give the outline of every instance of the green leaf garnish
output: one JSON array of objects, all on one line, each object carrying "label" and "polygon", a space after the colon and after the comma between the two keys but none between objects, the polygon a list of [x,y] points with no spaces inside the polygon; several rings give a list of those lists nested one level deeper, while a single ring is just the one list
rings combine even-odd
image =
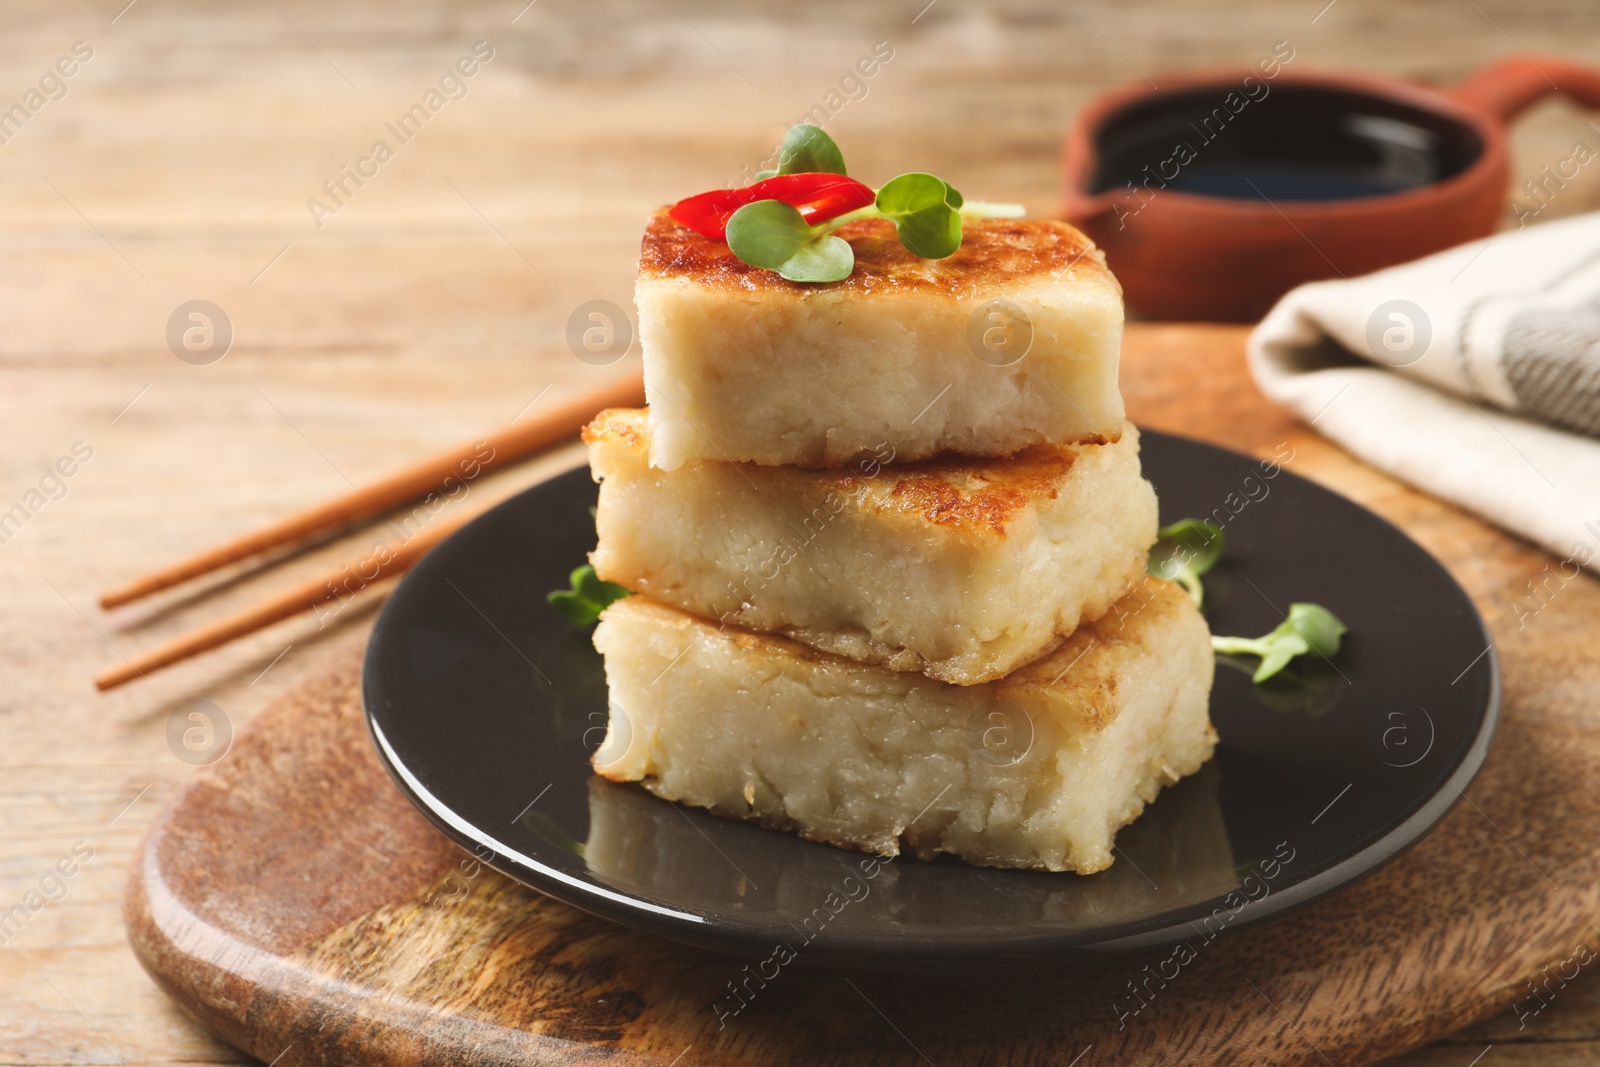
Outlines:
[{"label": "green leaf garnish", "polygon": [[1210,570],[1220,557],[1225,542],[1221,528],[1208,521],[1189,518],[1181,520],[1159,530],[1157,543],[1151,549],[1146,569],[1151,575],[1175,581],[1184,586],[1197,607],[1203,604],[1203,588],[1199,576]]},{"label": "green leaf garnish", "polygon": [[854,266],[853,250],[847,241],[826,232],[825,228],[808,226],[797,208],[776,200],[763,200],[743,206],[730,217],[726,233],[729,247],[739,259],[751,265],[772,270],[788,280],[798,282],[834,282],[848,277]]},{"label": "green leaf garnish", "polygon": [[[1019,204],[966,202],[962,194],[947,182],[925,172],[901,174],[876,191],[873,202],[860,206],[857,195],[873,192],[852,178],[843,194],[836,177],[812,190],[816,197],[805,199],[805,176],[848,176],[842,152],[832,138],[817,125],[802,123],[790,128],[779,149],[776,169],[764,169],[755,176],[757,182],[776,177],[802,179],[792,188],[785,186],[781,202],[771,199],[744,204],[735,210],[717,190],[682,200],[672,208],[672,217],[710,238],[725,241],[740,261],[774,271],[789,281],[821,283],[842,281],[854,270],[854,254],[847,242],[831,235],[843,225],[860,218],[886,218],[895,226],[902,245],[915,255],[928,259],[947,258],[961,247],[963,219],[1021,218],[1026,212]],[[765,190],[754,195],[773,195]]]},{"label": "green leaf garnish", "polygon": [[[1287,618],[1271,632],[1259,638],[1212,636],[1213,651],[1226,655],[1252,655],[1261,660],[1252,675],[1252,681],[1259,684],[1282,673],[1294,658],[1314,651],[1325,661],[1337,653],[1347,628],[1331,611],[1315,603],[1293,602]],[[1159,529],[1157,543],[1151,548],[1146,569],[1153,576],[1178,582],[1186,589],[1197,607],[1203,603],[1204,591],[1199,577],[1211,570],[1220,558],[1226,541],[1221,528],[1207,520],[1188,518]]]},{"label": "green leaf garnish", "polygon": [[754,266],[776,270],[812,238],[811,228],[805,223],[799,209],[776,200],[763,200],[742,206],[729,219],[726,230],[727,243],[732,251],[743,261]]},{"label": "green leaf garnish", "polygon": [[1260,638],[1212,637],[1214,651],[1226,654],[1258,655],[1261,661],[1252,677],[1253,682],[1260,683],[1282,671],[1296,657],[1313,651],[1326,659],[1337,653],[1347,628],[1331,611],[1317,604],[1298,602],[1291,605],[1287,618],[1272,631]]},{"label": "green leaf garnish", "polygon": [[822,283],[840,281],[849,276],[853,270],[854,258],[852,246],[842,238],[831,235],[822,235],[801,248],[776,271],[789,281]]},{"label": "green leaf garnish", "polygon": [[572,571],[569,578],[570,590],[555,590],[547,594],[547,602],[574,624],[586,625],[596,622],[600,614],[608,605],[629,595],[629,590],[620,585],[599,579],[591,565],[585,564]]},{"label": "green leaf garnish", "polygon": [[798,173],[830,173],[843,175],[847,173],[842,153],[832,138],[819,127],[809,124],[799,124],[789,130],[781,146],[776,174],[784,175]]},{"label": "green leaf garnish", "polygon": [[962,235],[961,194],[946,182],[930,174],[913,172],[896,176],[878,190],[876,202],[877,210],[895,225],[902,244],[919,257],[930,259],[946,258],[960,248]]}]

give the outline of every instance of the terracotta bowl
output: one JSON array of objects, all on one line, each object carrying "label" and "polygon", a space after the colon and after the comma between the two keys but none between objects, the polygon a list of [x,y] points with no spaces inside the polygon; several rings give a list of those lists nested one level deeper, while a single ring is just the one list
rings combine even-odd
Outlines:
[{"label": "terracotta bowl", "polygon": [[[1103,247],[1134,311],[1148,318],[1248,322],[1259,319],[1281,295],[1302,282],[1368,273],[1493,233],[1501,217],[1510,176],[1506,124],[1534,101],[1558,91],[1587,107],[1600,109],[1600,71],[1559,58],[1517,56],[1493,63],[1449,92],[1379,75],[1300,72],[1281,65],[1270,79],[1261,69],[1204,72],[1161,77],[1159,90],[1144,82],[1100,96],[1076,116],[1064,146],[1065,215]],[[1313,168],[1294,172],[1271,165],[1276,151],[1294,166],[1312,158]],[[1373,138],[1344,137],[1345,129],[1370,132]]]}]

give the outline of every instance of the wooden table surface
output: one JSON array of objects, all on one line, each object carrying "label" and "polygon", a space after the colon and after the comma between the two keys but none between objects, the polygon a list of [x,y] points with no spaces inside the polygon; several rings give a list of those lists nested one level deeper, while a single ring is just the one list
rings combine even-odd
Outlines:
[{"label": "wooden table surface", "polygon": [[[1577,2],[1472,0],[1202,3],[1010,2],[740,4],[727,0],[504,0],[451,4],[280,1],[231,5],[99,0],[0,6],[0,109],[20,100],[77,44],[73,77],[45,80],[43,105],[0,148],[0,512],[23,516],[0,530],[4,689],[0,693],[0,912],[51,897],[0,936],[0,1064],[233,1064],[242,1058],[197,1030],[147,981],[126,947],[117,906],[128,856],[156,807],[196,771],[168,745],[169,717],[188,700],[212,700],[237,727],[370,622],[372,602],[281,625],[221,652],[105,696],[94,695],[89,676],[119,658],[366,549],[371,531],[299,554],[269,576],[228,576],[203,600],[181,595],[107,616],[94,607],[98,590],[508,420],[534,405],[618,371],[576,359],[565,340],[569,315],[591,299],[628,306],[640,220],[656,202],[732,180],[756,166],[788,124],[821,105],[856,171],[872,178],[915,167],[947,174],[971,194],[1055,211],[1058,137],[1072,111],[1099,89],[1181,66],[1249,61],[1286,39],[1304,67],[1359,65],[1446,83],[1513,47],[1600,60],[1600,9]],[[1600,1063],[1600,983],[1585,973],[1524,1030],[1510,1014],[1406,1059],[1418,1064]],[[1547,103],[1525,118],[1513,138],[1519,182],[1600,137],[1575,110]],[[233,327],[232,349],[208,366],[179,360],[168,342],[168,318],[195,298],[220,305]],[[493,54],[405,144],[385,131],[481,40]],[[1591,210],[1600,200],[1600,168],[1581,169],[1539,218]],[[322,189],[385,138],[394,156],[334,205]],[[531,465],[471,489],[469,507],[538,478]],[[875,47],[892,55],[869,81],[840,82]],[[1181,334],[1154,332],[1138,343],[1181,343]],[[309,197],[337,207],[313,219]],[[71,477],[45,477],[59,459]]]}]

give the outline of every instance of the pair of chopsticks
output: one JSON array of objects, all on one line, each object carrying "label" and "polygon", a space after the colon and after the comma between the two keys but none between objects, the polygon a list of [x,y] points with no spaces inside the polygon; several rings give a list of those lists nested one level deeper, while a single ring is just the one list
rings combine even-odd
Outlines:
[{"label": "pair of chopsticks", "polygon": [[[452,478],[461,479],[465,463],[477,464],[476,477],[536,453],[574,435],[601,410],[610,407],[639,407],[645,402],[642,375],[632,373],[545,410],[521,424],[437,454],[377,482],[292,515],[276,523],[143,576],[102,594],[99,605],[108,611],[265,552],[368,519],[441,489]],[[407,570],[430,549],[474,515],[434,523],[395,548],[382,562],[369,557],[350,563],[144,653],[95,677],[95,686],[103,692],[339,598],[353,568],[360,571],[363,589]]]}]

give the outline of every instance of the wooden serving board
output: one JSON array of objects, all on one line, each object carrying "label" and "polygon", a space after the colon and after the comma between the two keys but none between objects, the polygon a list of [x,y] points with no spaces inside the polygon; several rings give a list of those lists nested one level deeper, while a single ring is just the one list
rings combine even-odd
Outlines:
[{"label": "wooden serving board", "polygon": [[1166,979],[1126,962],[1084,974],[950,979],[785,970],[722,1027],[713,1006],[743,974],[743,962],[621,929],[544,898],[484,868],[437,833],[403,800],[375,759],[360,715],[357,659],[350,655],[255,721],[227,757],[178,796],[156,820],[129,876],[124,909],[133,949],[160,985],[200,1021],[232,1044],[281,1067],[303,1064],[719,1064],[1363,1064],[1399,1054],[1492,1013],[1540,1007],[1534,996],[1600,947],[1600,852],[1594,845],[1600,801],[1600,584],[1583,576],[1532,602],[1524,587],[1549,561],[1531,549],[1361,466],[1263,401],[1243,375],[1237,330],[1135,332],[1124,371],[1131,412],[1144,423],[1266,455],[1294,449],[1290,465],[1398,521],[1448,565],[1478,601],[1496,636],[1506,683],[1503,727],[1483,773],[1435,833],[1372,879],[1283,921],[1211,942]]}]

